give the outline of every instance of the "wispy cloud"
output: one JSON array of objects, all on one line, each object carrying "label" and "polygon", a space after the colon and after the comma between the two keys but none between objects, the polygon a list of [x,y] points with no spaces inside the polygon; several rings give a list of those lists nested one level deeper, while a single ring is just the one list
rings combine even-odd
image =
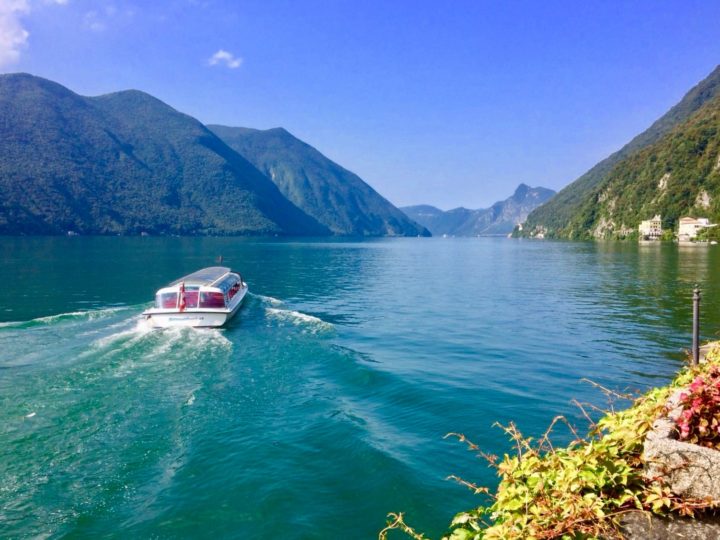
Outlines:
[{"label": "wispy cloud", "polygon": [[243,61],[243,58],[237,57],[231,53],[220,48],[216,53],[212,55],[208,61],[208,65],[214,66],[220,64],[225,64],[229,68],[234,69],[239,68]]},{"label": "wispy cloud", "polygon": [[93,10],[85,13],[83,19],[83,23],[86,28],[94,32],[101,32],[106,29],[106,25],[105,21],[101,18],[97,11]]},{"label": "wispy cloud", "polygon": [[[109,4],[101,8],[95,9],[88,11],[84,14],[83,21],[84,26],[88,29],[95,32],[103,32],[111,26],[116,26],[119,24],[127,24],[135,15],[135,9],[131,7],[118,8],[115,4]],[[62,0],[53,0],[56,1],[64,1]]]},{"label": "wispy cloud", "polygon": [[[21,52],[27,46],[30,33],[24,27],[22,23],[22,17],[28,15],[31,10],[31,4],[30,0],[0,0],[0,67],[4,67],[17,62],[19,60]],[[68,3],[68,0],[43,0],[43,4],[51,4],[64,5]]]}]

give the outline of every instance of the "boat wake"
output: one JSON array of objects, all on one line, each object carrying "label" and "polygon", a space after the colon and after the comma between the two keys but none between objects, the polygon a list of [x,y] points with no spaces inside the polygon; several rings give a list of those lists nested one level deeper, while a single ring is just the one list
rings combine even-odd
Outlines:
[{"label": "boat wake", "polygon": [[0,363],[0,369],[16,369],[81,365],[100,367],[103,363],[113,365],[118,371],[117,376],[123,376],[140,367],[154,363],[159,365],[191,359],[224,357],[231,353],[237,328],[245,325],[245,331],[250,331],[254,325],[288,329],[305,334],[323,336],[333,332],[335,326],[321,318],[287,307],[281,299],[251,293],[245,315],[240,315],[238,326],[222,329],[179,327],[161,329],[153,328],[141,314],[148,304],[125,306],[112,306],[101,309],[62,313],[29,320],[0,323]]},{"label": "boat wake", "polygon": [[283,302],[276,298],[253,293],[250,293],[250,296],[256,299],[265,304],[275,305],[277,306],[283,304]]},{"label": "boat wake", "polygon": [[300,328],[304,331],[315,334],[329,332],[334,330],[334,325],[315,316],[304,313],[300,311],[285,308],[283,301],[273,297],[255,294],[250,294],[254,299],[258,301],[263,308],[264,312],[266,318],[273,321],[287,324],[291,324]]},{"label": "boat wake", "polygon": [[232,343],[220,330],[183,328],[163,329],[153,329],[140,314],[145,305],[138,305],[65,313],[24,321],[1,323],[0,328],[0,349],[8,353],[0,356],[0,368],[13,368],[44,365],[74,364],[79,361],[91,364],[99,360],[106,362],[119,359],[125,364],[165,361],[176,361],[178,358],[226,352],[232,349]]},{"label": "boat wake", "polygon": [[265,311],[268,316],[279,321],[292,324],[303,328],[312,333],[328,332],[334,329],[333,325],[317,317],[293,310],[276,308],[266,308]]},{"label": "boat wake", "polygon": [[[171,359],[187,355],[194,351],[200,351],[204,354],[232,349],[232,343],[219,329],[213,329],[185,327],[178,327],[163,329],[152,328],[143,317],[134,317],[126,321],[126,327],[117,331],[98,338],[90,343],[85,354],[91,356],[134,358],[136,356],[143,361],[155,361],[165,359]],[[133,352],[139,353],[136,355],[129,354]]]},{"label": "boat wake", "polygon": [[64,313],[41,317],[25,321],[13,321],[0,323],[0,330],[8,328],[31,328],[41,326],[48,326],[62,323],[75,322],[92,321],[106,319],[122,312],[129,311],[137,309],[137,306],[119,306],[102,309],[80,311]]}]

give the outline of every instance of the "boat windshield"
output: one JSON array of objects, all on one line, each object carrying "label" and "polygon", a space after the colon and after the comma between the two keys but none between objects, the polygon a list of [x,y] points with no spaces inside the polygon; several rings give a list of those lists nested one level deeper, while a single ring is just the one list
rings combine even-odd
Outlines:
[{"label": "boat windshield", "polygon": [[[157,294],[155,304],[157,308],[166,309],[177,309],[182,307],[178,305],[179,299],[179,292],[164,292]],[[184,294],[184,307],[181,309],[196,308],[198,307],[199,293],[199,287],[186,287]]]},{"label": "boat windshield", "polygon": [[178,294],[175,292],[168,292],[164,293],[157,294],[156,299],[156,307],[163,309],[170,309],[177,308],[177,300]]}]

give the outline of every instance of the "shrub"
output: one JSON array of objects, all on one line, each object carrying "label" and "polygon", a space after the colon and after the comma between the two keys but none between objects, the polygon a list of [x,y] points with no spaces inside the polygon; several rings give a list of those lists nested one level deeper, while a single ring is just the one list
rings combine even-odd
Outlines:
[{"label": "shrub", "polygon": [[715,367],[704,374],[698,375],[690,385],[687,392],[683,392],[680,396],[680,404],[682,411],[677,421],[678,436],[680,440],[712,448],[720,448],[720,368]]}]

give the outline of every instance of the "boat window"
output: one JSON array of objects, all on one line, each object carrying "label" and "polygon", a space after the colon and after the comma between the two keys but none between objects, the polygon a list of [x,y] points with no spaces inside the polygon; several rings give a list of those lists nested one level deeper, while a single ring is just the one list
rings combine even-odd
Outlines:
[{"label": "boat window", "polygon": [[185,308],[196,308],[198,305],[198,297],[199,293],[198,290],[191,290],[188,288],[185,292]]},{"label": "boat window", "polygon": [[166,293],[162,293],[157,295],[156,300],[156,308],[171,309],[177,307],[177,296],[178,296],[176,292],[168,292]]},{"label": "boat window", "polygon": [[237,274],[231,273],[220,281],[214,284],[213,286],[219,289],[224,292],[228,292],[233,285],[239,281],[239,277]]},{"label": "boat window", "polygon": [[229,298],[233,298],[237,293],[240,289],[240,284],[241,283],[237,282],[229,289],[228,294]]},{"label": "boat window", "polygon": [[225,299],[223,294],[219,292],[200,292],[200,308],[225,308]]}]

